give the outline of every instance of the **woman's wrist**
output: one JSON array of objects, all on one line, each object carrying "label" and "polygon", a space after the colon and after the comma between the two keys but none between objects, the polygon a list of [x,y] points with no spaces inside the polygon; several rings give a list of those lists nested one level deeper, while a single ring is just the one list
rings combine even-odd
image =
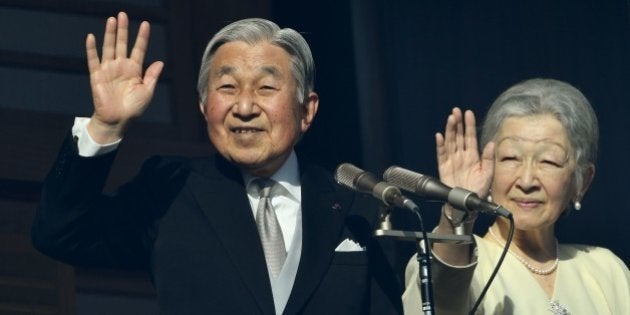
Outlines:
[{"label": "woman's wrist", "polygon": [[453,230],[454,234],[461,235],[468,234],[472,234],[472,228],[476,219],[478,215],[478,211],[472,211],[460,210],[453,207],[447,204],[442,207],[442,213],[444,217],[450,226]]}]

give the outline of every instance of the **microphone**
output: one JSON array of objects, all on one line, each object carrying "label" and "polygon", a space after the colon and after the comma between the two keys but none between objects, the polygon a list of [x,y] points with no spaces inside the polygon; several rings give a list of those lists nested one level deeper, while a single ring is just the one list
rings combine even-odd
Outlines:
[{"label": "microphone", "polygon": [[383,181],[378,180],[374,175],[359,168],[349,163],[343,163],[336,168],[334,176],[335,180],[340,184],[358,192],[369,194],[382,201],[385,205],[389,206],[393,205],[402,208],[406,208],[410,210],[417,211],[418,207],[414,202],[402,195],[399,188]]},{"label": "microphone", "polygon": [[481,212],[504,217],[511,217],[511,212],[501,206],[478,197],[476,193],[462,188],[456,187],[452,188],[444,184],[435,178],[408,170],[397,166],[391,166],[384,172],[383,177],[386,181],[402,189],[428,198],[432,198],[447,202],[453,206],[460,209],[470,211],[476,210]]}]

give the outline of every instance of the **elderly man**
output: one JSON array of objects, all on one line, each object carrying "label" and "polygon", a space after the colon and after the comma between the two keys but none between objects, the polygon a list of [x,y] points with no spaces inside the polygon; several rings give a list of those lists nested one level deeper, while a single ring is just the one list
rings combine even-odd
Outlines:
[{"label": "elderly man", "polygon": [[399,313],[401,290],[379,244],[371,235],[378,209],[375,201],[340,188],[324,169],[301,163],[294,150],[295,145],[312,124],[320,102],[314,90],[314,65],[309,46],[300,34],[263,19],[245,19],[226,26],[211,39],[203,56],[198,85],[201,112],[207,123],[208,136],[218,153],[206,158],[154,157],[146,161],[138,175],[113,194],[103,194],[102,189],[119,143],[133,120],[142,115],[149,103],[163,66],[162,62],[154,62],[144,72],[142,67],[149,36],[149,23],[142,22],[133,49],[128,53],[128,19],[125,13],[108,19],[100,59],[93,34],[87,36],[86,48],[94,106],[92,118],[77,118],[45,183],[41,203],[32,231],[34,246],[49,256],[75,265],[147,269],[152,276],[161,312],[165,314],[336,314]]}]

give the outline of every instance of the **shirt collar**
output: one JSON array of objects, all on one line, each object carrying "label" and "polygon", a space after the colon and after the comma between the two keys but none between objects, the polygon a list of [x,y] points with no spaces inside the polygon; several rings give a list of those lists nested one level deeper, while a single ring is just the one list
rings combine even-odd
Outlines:
[{"label": "shirt collar", "polygon": [[[297,157],[294,150],[292,151],[288,158],[280,168],[270,178],[274,180],[280,184],[292,199],[299,201],[301,198],[299,168]],[[250,191],[251,182],[257,177],[255,177],[243,172],[243,179],[249,193]]]}]

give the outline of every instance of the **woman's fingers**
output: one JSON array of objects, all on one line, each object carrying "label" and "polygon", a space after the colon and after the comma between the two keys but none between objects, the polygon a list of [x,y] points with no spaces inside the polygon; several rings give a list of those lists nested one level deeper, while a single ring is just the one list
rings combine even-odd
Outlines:
[{"label": "woman's fingers", "polygon": [[444,140],[446,149],[449,154],[454,154],[458,152],[462,152],[465,148],[464,139],[464,126],[462,120],[462,114],[460,108],[454,107],[452,113],[448,116],[445,128],[444,135]]},{"label": "woman's fingers", "polygon": [[472,152],[477,152],[478,148],[477,142],[476,123],[475,117],[473,111],[467,110],[464,116],[465,124],[465,128],[464,145],[466,150],[470,150]]},{"label": "woman's fingers", "polygon": [[456,107],[456,108],[453,109],[453,115],[455,119],[455,152],[462,152],[466,149],[464,139],[464,126],[462,117],[462,113],[460,109]]},{"label": "woman's fingers", "polygon": [[447,118],[445,127],[444,132],[444,146],[447,154],[455,151],[456,149],[455,137],[456,131],[456,124],[454,116],[451,113]]},{"label": "woman's fingers", "polygon": [[444,163],[446,158],[447,158],[446,152],[445,141],[444,135],[439,132],[435,134],[436,152],[437,160],[439,165],[443,164]]},{"label": "woman's fingers", "polygon": [[495,146],[494,142],[489,142],[484,148],[482,152],[481,161],[481,166],[482,170],[493,170],[494,168],[495,156]]}]

